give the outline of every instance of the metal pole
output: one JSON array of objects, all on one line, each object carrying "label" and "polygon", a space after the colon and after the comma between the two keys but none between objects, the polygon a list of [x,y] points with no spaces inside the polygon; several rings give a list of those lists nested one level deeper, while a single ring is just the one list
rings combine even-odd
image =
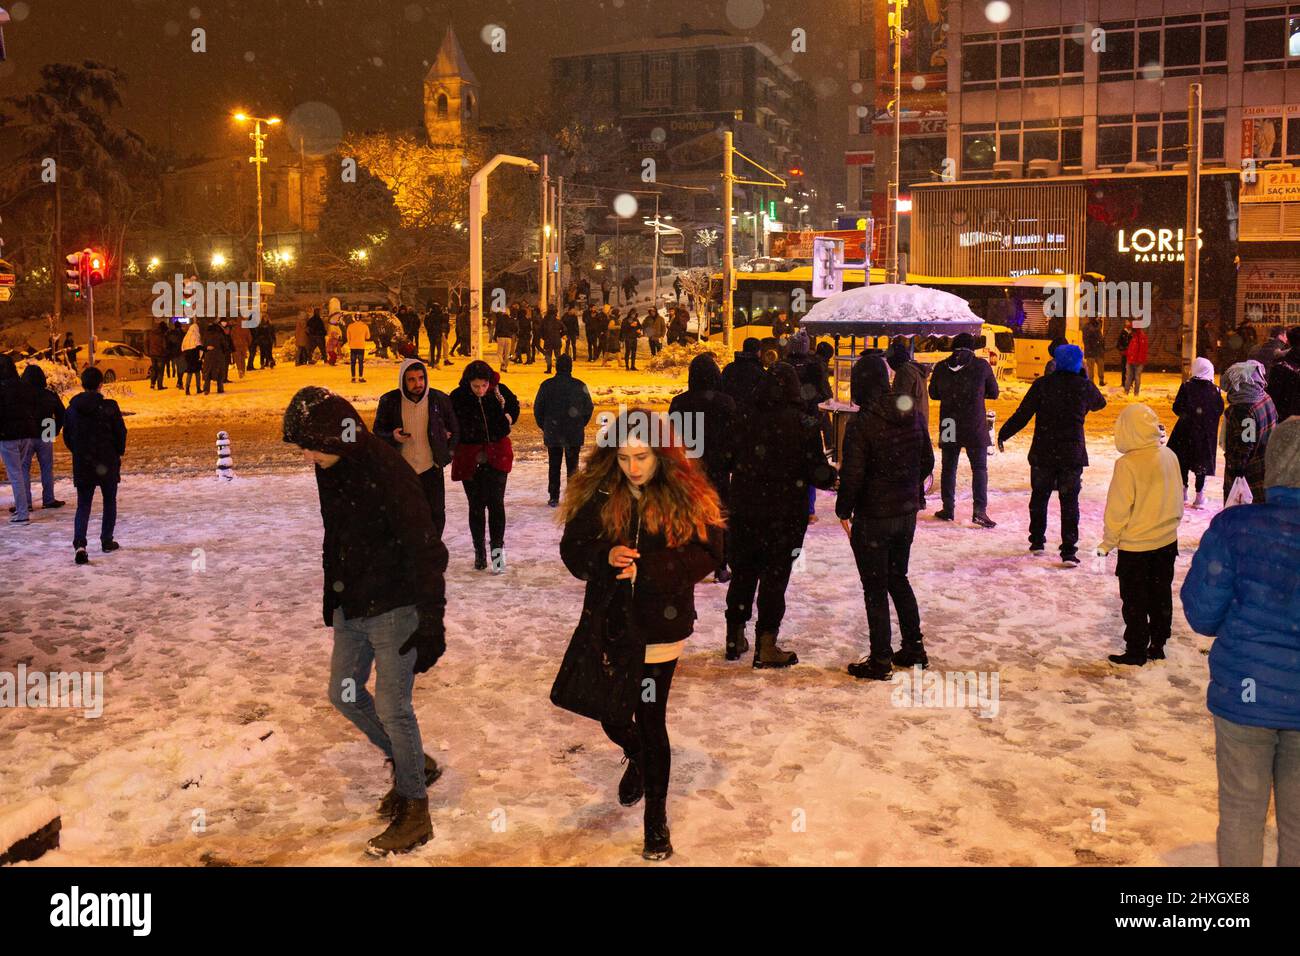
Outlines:
[{"label": "metal pole", "polygon": [[1184,260],[1184,291],[1182,317],[1182,380],[1187,381],[1190,376],[1191,365],[1197,354],[1198,320],[1199,248],[1199,203],[1201,156],[1201,132],[1202,84],[1193,82],[1188,88],[1187,183],[1187,204],[1183,242]]},{"label": "metal pole", "polygon": [[481,359],[483,354],[483,315],[482,306],[483,266],[482,219],[486,213],[486,176],[481,172],[471,178],[469,204],[469,231],[470,235],[469,266],[471,325],[470,331],[472,359]]},{"label": "metal pole", "polygon": [[652,265],[652,312],[657,315],[658,307],[658,270],[659,248],[659,210],[660,196],[656,193],[655,198],[654,231],[654,251]]},{"label": "metal pole", "polygon": [[89,275],[88,258],[82,257],[82,284],[87,296],[88,347],[89,367],[93,367],[95,360],[94,301],[93,287],[89,282]]},{"label": "metal pole", "polygon": [[555,244],[557,252],[557,287],[556,305],[557,313],[563,310],[563,296],[567,287],[564,281],[565,268],[564,264],[565,252],[563,238],[563,189],[564,177],[557,177],[556,203],[556,240]]},{"label": "metal pole", "polygon": [[256,172],[257,204],[257,238],[255,274],[257,283],[263,282],[263,224],[262,201],[262,179],[261,170],[264,160],[262,150],[261,119],[255,121],[255,129],[252,135],[255,143],[255,154],[254,161]]},{"label": "metal pole", "polygon": [[539,247],[540,253],[538,298],[540,309],[545,310],[548,298],[547,291],[547,281],[549,241],[546,230],[549,216],[549,189],[548,156],[543,155],[541,164],[542,172],[540,179],[540,225]]},{"label": "metal pole", "polygon": [[901,189],[900,145],[901,139],[901,46],[905,33],[903,26],[904,11],[908,5],[908,0],[889,0],[894,7],[889,17],[894,48],[894,89],[893,110],[894,114],[892,156],[892,196],[887,189],[888,217],[890,236],[889,261],[886,279],[887,283],[897,283],[899,279],[898,244],[899,221],[898,210],[898,196]]},{"label": "metal pole", "polygon": [[725,347],[729,350],[733,348],[734,272],[733,242],[734,238],[732,221],[734,172],[733,167],[734,133],[730,130],[724,131],[723,208],[724,241],[723,248],[723,330]]}]

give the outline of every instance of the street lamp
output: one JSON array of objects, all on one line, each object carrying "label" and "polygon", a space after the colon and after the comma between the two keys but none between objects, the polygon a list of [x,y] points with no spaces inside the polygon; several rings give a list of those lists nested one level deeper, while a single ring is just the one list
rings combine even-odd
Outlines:
[{"label": "street lamp", "polygon": [[483,219],[488,211],[488,180],[491,174],[498,166],[505,164],[521,166],[533,173],[542,172],[539,164],[525,158],[502,154],[497,154],[471,177],[469,203],[471,342],[471,353],[473,358],[481,358],[483,349],[482,334],[483,327],[482,290]]},{"label": "street lamp", "polygon": [[254,129],[250,136],[254,143],[255,154],[248,161],[255,164],[257,189],[257,236],[255,277],[259,285],[263,280],[263,226],[262,203],[262,165],[268,161],[263,154],[263,144],[266,136],[262,131],[263,122],[269,127],[277,125],[282,121],[277,117],[259,117],[246,114],[241,111],[233,114],[233,118],[240,123],[252,121]]}]

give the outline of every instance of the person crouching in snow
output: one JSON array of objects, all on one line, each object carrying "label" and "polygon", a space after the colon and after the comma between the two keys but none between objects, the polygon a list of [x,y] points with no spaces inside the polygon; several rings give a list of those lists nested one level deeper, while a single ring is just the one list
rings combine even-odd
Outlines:
[{"label": "person crouching in snow", "polygon": [[1170,635],[1172,619],[1172,588],[1179,525],[1184,514],[1182,471],[1176,453],[1161,445],[1160,425],[1156,412],[1142,403],[1124,408],[1115,425],[1115,446],[1121,454],[1114,467],[1105,507],[1103,538],[1095,552],[1099,559],[1118,547],[1116,566],[1125,625],[1125,653],[1108,656],[1113,664],[1142,666],[1149,660],[1164,660],[1164,646]]},{"label": "person crouching in snow", "polygon": [[1262,866],[1270,792],[1274,798],[1277,821],[1278,866],[1300,866],[1300,713],[1300,636],[1296,623],[1300,615],[1300,418],[1292,417],[1277,426],[1265,454],[1266,499],[1226,509],[1214,517],[1202,537],[1180,592],[1185,618],[1195,632],[1215,638],[1209,654],[1208,708],[1214,716],[1219,810],[1217,849],[1220,866]]},{"label": "person crouching in snow", "polygon": [[1205,501],[1204,493],[1205,477],[1215,475],[1217,454],[1217,435],[1224,405],[1220,392],[1214,381],[1214,366],[1207,358],[1199,357],[1192,362],[1190,378],[1180,386],[1173,404],[1173,412],[1178,418],[1167,445],[1177,456],[1182,477],[1184,502],[1186,497],[1189,472],[1195,476],[1195,498],[1192,504],[1193,509],[1203,508]]},{"label": "person crouching in snow", "polygon": [[426,366],[417,359],[405,359],[399,369],[399,388],[386,393],[380,397],[373,425],[373,433],[397,449],[418,475],[429,506],[437,535],[441,541],[446,522],[444,467],[450,463],[459,438],[459,426],[449,398],[444,392],[429,386]]},{"label": "person crouching in snow", "polygon": [[[905,393],[890,390],[889,369],[883,357],[864,354],[852,367],[851,398],[860,407],[845,431],[836,512],[849,539],[862,584],[868,622],[870,651],[868,659],[849,665],[848,672],[858,679],[889,680],[893,668],[928,667],[917,602],[907,575],[918,510],[922,507],[922,478],[934,470],[934,453],[916,404],[900,400]],[[889,598],[893,598],[902,640],[900,651],[893,653],[889,613]]]},{"label": "person crouching in snow", "polygon": [[[300,448],[305,459],[314,465],[324,529],[322,553],[324,568],[323,619],[335,631],[328,696],[332,704],[392,761],[394,783],[378,809],[391,825],[366,845],[370,855],[407,852],[433,836],[426,789],[442,773],[434,760],[423,752],[420,731],[412,702],[414,675],[429,670],[445,650],[444,630],[446,550],[436,534],[419,478],[401,455],[370,433],[351,403],[326,389],[312,385],[297,392],[283,415],[283,440]],[[365,689],[373,663],[376,674],[375,697]]]},{"label": "person crouching in snow", "polygon": [[[695,622],[694,586],[721,562],[723,517],[720,502],[702,467],[686,457],[679,439],[661,419],[658,429],[651,427],[652,412],[630,409],[609,424],[582,469],[571,479],[558,518],[565,523],[559,550],[565,567],[586,584],[582,614],[550,699],[559,706],[600,720],[608,737],[623,749],[628,766],[617,788],[620,804],[631,807],[645,795],[643,858],[663,861],[673,853],[666,813],[671,755],[665,711],[676,664]],[[571,662],[600,654],[591,667],[569,668]],[[595,707],[574,701],[600,701]]]}]

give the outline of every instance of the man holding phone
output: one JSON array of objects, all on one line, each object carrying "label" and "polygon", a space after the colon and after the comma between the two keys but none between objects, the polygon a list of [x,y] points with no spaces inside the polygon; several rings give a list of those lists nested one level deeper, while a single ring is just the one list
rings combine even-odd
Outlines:
[{"label": "man holding phone", "polygon": [[459,425],[447,394],[429,385],[426,366],[417,359],[407,359],[399,368],[399,388],[381,395],[373,426],[374,434],[396,448],[418,476],[428,501],[435,528],[441,541],[445,525],[445,489],[443,469],[452,460],[452,453],[459,440]]}]

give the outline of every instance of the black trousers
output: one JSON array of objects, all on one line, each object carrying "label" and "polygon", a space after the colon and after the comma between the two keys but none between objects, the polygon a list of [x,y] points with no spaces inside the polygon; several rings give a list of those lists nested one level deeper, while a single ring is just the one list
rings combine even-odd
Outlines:
[{"label": "black trousers", "polygon": [[892,598],[898,618],[902,640],[905,645],[922,639],[918,605],[908,577],[908,566],[916,523],[916,514],[896,517],[852,520],[850,541],[863,589],[868,625],[871,658],[889,659],[892,654],[892,641],[889,602]]},{"label": "black trousers", "polygon": [[506,520],[504,504],[504,497],[508,474],[483,463],[479,466],[473,476],[463,482],[469,508],[469,522],[471,537],[477,550],[483,546],[486,526],[490,548],[495,550],[503,547]]},{"label": "black trousers", "polygon": [[624,354],[625,370],[632,370],[636,368],[635,364],[637,351],[637,344],[636,340],[624,342]]},{"label": "black trousers", "polygon": [[1177,546],[1176,542],[1158,549],[1142,552],[1119,550],[1116,563],[1125,629],[1126,652],[1145,656],[1149,647],[1162,648],[1170,636],[1173,615],[1172,586]]},{"label": "black trousers", "polygon": [[443,340],[442,336],[429,331],[428,336],[430,344],[430,365],[437,365],[443,358],[442,352]]},{"label": "black trousers", "polygon": [[1188,488],[1189,480],[1189,473],[1195,476],[1195,491],[1199,493],[1204,491],[1206,476],[1204,472],[1196,472],[1183,469],[1182,474],[1184,489]]},{"label": "black trousers", "polygon": [[548,473],[548,493],[550,498],[555,499],[560,496],[560,468],[562,459],[565,466],[565,479],[571,478],[577,469],[581,445],[572,446],[547,446],[549,466]]},{"label": "black trousers", "polygon": [[446,521],[445,492],[443,469],[435,465],[424,472],[420,473],[419,477],[430,507],[431,514],[436,531],[440,540],[442,539]]},{"label": "black trousers", "polygon": [[600,346],[600,340],[599,336],[587,335],[588,357],[588,361],[595,361],[599,352]]},{"label": "black trousers", "polygon": [[548,374],[552,372],[553,364],[553,359],[557,361],[560,354],[562,354],[560,350],[553,346],[548,348],[543,348],[544,357],[546,362],[546,371]]},{"label": "black trousers", "polygon": [[160,356],[155,356],[150,359],[149,381],[151,388],[165,388],[164,380],[165,358]]},{"label": "black trousers", "polygon": [[725,615],[728,626],[739,626],[748,622],[752,614],[757,593],[757,609],[756,634],[778,633],[786,610],[785,595],[795,557],[791,548],[768,549],[745,533],[732,530],[730,544],[731,579],[728,583]]},{"label": "black trousers", "polygon": [[1060,505],[1061,537],[1060,553],[1063,559],[1077,554],[1079,515],[1079,496],[1082,484],[1082,468],[1050,468],[1031,465],[1031,486],[1029,540],[1032,547],[1042,549],[1045,545],[1049,502],[1053,490],[1057,493]]},{"label": "black trousers", "polygon": [[640,756],[645,795],[648,800],[663,799],[667,797],[671,766],[671,747],[666,725],[666,711],[670,688],[677,660],[655,664],[644,664],[637,705],[631,724],[619,727],[602,721],[602,727],[611,741],[620,746],[628,757]]}]

